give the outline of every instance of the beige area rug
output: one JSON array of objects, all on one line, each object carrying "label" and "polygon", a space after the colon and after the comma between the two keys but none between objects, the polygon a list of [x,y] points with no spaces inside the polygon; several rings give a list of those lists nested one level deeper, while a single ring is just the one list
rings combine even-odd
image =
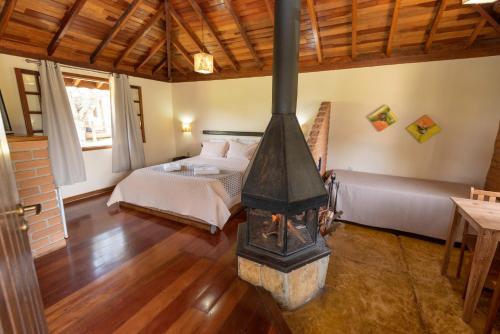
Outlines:
[{"label": "beige area rug", "polygon": [[[434,243],[358,226],[342,224],[328,241],[332,250],[325,289],[318,297],[303,307],[292,312],[284,312],[286,320],[294,333],[435,333],[482,333],[488,305],[490,293],[484,291],[479,305],[470,324],[464,323],[461,318],[463,303],[461,295],[464,287],[464,278],[458,281],[455,277],[458,249],[453,250],[448,276],[441,276],[440,269],[444,246]],[[496,323],[495,334],[500,328],[500,323]],[[468,264],[468,258],[465,259],[464,270]]]}]

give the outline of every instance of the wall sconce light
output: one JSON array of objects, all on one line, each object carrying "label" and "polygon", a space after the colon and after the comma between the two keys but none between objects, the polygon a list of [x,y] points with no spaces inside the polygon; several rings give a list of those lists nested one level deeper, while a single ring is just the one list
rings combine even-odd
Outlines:
[{"label": "wall sconce light", "polygon": [[464,5],[481,4],[491,3],[497,1],[495,0],[462,0],[462,4]]},{"label": "wall sconce light", "polygon": [[182,132],[186,133],[191,132],[191,124],[189,123],[182,123]]}]

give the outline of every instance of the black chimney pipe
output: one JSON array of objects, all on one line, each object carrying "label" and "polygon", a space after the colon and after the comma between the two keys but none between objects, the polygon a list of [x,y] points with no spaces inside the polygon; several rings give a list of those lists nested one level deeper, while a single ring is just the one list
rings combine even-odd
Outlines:
[{"label": "black chimney pipe", "polygon": [[272,114],[295,114],[296,112],[298,77],[298,63],[300,32],[300,0],[275,0],[275,7],[274,43],[273,54],[273,79]]},{"label": "black chimney pipe", "polygon": [[300,10],[301,0],[276,0],[275,11],[275,24],[273,72],[273,85],[272,116],[254,156],[249,164],[243,179],[242,196],[242,204],[247,207],[260,209],[282,214],[295,214],[314,207],[320,207],[327,202],[327,193],[297,119],[296,111],[298,80],[298,63],[300,32]]},{"label": "black chimney pipe", "polygon": [[[275,17],[273,71],[272,116],[256,151],[249,164],[243,177],[242,196],[242,203],[247,209],[247,222],[238,226],[238,256],[260,263],[285,273],[329,255],[331,252],[319,235],[318,222],[318,210],[328,202],[328,195],[296,116],[297,91],[298,87],[298,64],[300,29],[300,8],[301,0],[275,0]],[[276,231],[276,243],[267,237],[271,227],[272,217],[278,213],[287,224],[279,224]],[[299,244],[293,235],[288,233],[288,224],[297,225],[305,241]],[[278,245],[278,239],[284,241]]]}]

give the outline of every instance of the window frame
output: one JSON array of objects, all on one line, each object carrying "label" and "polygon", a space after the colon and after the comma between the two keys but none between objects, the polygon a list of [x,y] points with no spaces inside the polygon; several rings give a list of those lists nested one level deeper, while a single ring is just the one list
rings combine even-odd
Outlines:
[{"label": "window frame", "polygon": [[[39,72],[37,71],[30,70],[18,68],[15,68],[16,79],[20,96],[26,130],[28,136],[34,136],[35,133],[43,133],[43,129],[41,130],[33,130],[31,122],[31,118],[30,114],[37,114],[42,115],[41,111],[30,112],[27,95],[37,95],[39,99],[40,108],[41,110],[41,95],[39,79]],[[23,74],[31,75],[35,76],[35,81],[37,88],[37,93],[31,92],[26,92],[24,83]]]},{"label": "window frame", "polygon": [[143,143],[146,143],[145,131],[144,126],[144,118],[142,94],[142,89],[140,86],[134,85],[130,85],[131,89],[137,89],[138,91],[138,100],[133,100],[133,103],[138,103],[139,105],[139,114],[136,115],[140,117],[141,122],[140,126],[141,130],[142,138]]},{"label": "window frame", "polygon": [[[38,71],[19,68],[15,68],[15,72],[21,103],[26,130],[28,136],[32,136],[39,132],[43,134],[43,130],[33,130],[31,122],[31,114],[37,114],[42,115],[42,111],[30,111],[27,96],[30,95],[38,95],[41,110],[41,95],[39,79],[39,73]],[[141,122],[140,126],[143,143],[146,143],[142,92],[141,86],[134,85],[130,85],[130,89],[138,89],[138,100],[133,99],[133,103],[139,103],[139,113],[136,115],[140,117]],[[62,72],[63,77],[78,80],[91,81],[104,84],[109,85],[109,80],[105,78],[80,74],[68,72]],[[33,92],[28,92],[25,90],[23,74],[31,75],[35,76],[37,88],[37,93]],[[82,147],[82,151],[89,151],[112,148],[112,145],[102,145],[98,146]]]}]

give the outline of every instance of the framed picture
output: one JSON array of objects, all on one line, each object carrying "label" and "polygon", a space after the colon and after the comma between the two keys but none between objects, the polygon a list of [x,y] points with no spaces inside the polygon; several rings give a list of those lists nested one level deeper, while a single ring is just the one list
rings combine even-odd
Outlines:
[{"label": "framed picture", "polygon": [[1,91],[0,92],[0,111],[2,119],[3,124],[6,134],[12,134],[12,128],[10,122],[5,105]]},{"label": "framed picture", "polygon": [[435,135],[441,131],[440,126],[435,123],[428,115],[424,115],[418,119],[407,127],[406,129],[420,144],[428,140]]},{"label": "framed picture", "polygon": [[368,119],[377,131],[381,131],[393,124],[397,121],[396,115],[392,112],[389,106],[383,105],[372,113],[367,116]]}]

